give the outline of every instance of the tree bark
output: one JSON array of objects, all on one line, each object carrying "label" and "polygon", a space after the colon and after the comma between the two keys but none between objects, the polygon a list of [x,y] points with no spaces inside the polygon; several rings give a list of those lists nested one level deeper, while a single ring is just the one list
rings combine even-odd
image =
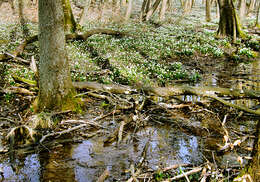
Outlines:
[{"label": "tree bark", "polygon": [[[24,4],[23,0],[18,0],[18,7],[19,19],[23,34],[24,38],[28,37],[29,35],[29,30],[27,26],[25,18],[23,12],[24,8]],[[10,3],[13,4],[13,3],[14,2]]]},{"label": "tree bark", "polygon": [[190,13],[190,12],[192,8],[192,2],[194,1],[190,0],[185,0],[183,10],[183,14],[186,14]]},{"label": "tree bark", "polygon": [[256,20],[255,27],[259,27],[259,16],[260,6],[260,2],[259,2],[256,16]]},{"label": "tree bark", "polygon": [[153,5],[149,10],[146,15],[145,20],[148,21],[158,8],[161,1],[162,0],[156,0]]},{"label": "tree bark", "polygon": [[86,21],[88,12],[91,4],[91,0],[86,0],[84,8],[80,18],[79,24],[82,25],[84,25]]},{"label": "tree bark", "polygon": [[66,32],[75,32],[76,30],[76,22],[74,18],[70,3],[70,1],[68,0],[62,0],[64,15],[65,33]]},{"label": "tree bark", "polygon": [[243,33],[241,29],[241,25],[240,24],[239,19],[236,13],[233,2],[232,0],[218,0],[220,13],[219,27],[217,32],[218,36],[222,37],[229,36],[233,38],[233,42],[235,42],[237,37],[242,37]]},{"label": "tree bark", "polygon": [[253,0],[250,0],[250,3],[248,9],[247,15],[249,15],[253,12],[255,7],[255,2],[257,1]]},{"label": "tree bark", "polygon": [[241,23],[242,25],[245,17],[246,11],[246,0],[240,0],[239,3],[239,16]]},{"label": "tree bark", "polygon": [[62,5],[62,0],[39,0],[39,9],[38,13],[39,17],[39,44],[40,50],[39,73],[39,94],[38,99],[35,104],[36,104],[36,112],[45,111],[57,111],[69,109],[74,109],[73,94],[75,94],[70,75],[69,62],[66,54],[65,45],[64,21],[64,17]]},{"label": "tree bark", "polygon": [[207,0],[206,3],[206,21],[209,22],[211,21],[211,0]]},{"label": "tree bark", "polygon": [[125,20],[128,21],[131,15],[133,3],[133,0],[128,0],[128,4],[125,17]]},{"label": "tree bark", "polygon": [[163,21],[165,18],[165,14],[167,7],[167,1],[169,0],[162,0],[162,2],[160,14],[160,21]]}]

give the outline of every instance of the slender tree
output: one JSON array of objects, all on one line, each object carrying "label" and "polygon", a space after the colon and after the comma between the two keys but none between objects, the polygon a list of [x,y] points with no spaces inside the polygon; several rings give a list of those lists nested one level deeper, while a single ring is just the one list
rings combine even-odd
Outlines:
[{"label": "slender tree", "polygon": [[131,15],[133,3],[133,0],[128,0],[128,4],[126,12],[125,19],[126,21],[129,20],[129,19]]},{"label": "slender tree", "polygon": [[250,3],[248,9],[247,15],[249,15],[254,11],[256,0],[250,0]]},{"label": "slender tree", "polygon": [[160,19],[162,22],[165,18],[165,14],[167,7],[167,1],[169,0],[162,0],[162,2],[160,14]]},{"label": "slender tree", "polygon": [[24,12],[23,14],[24,10],[24,1],[22,0],[18,0],[18,7],[19,19],[23,34],[24,38],[28,37],[29,35],[29,30],[27,26],[25,17],[24,16]]},{"label": "slender tree", "polygon": [[241,23],[242,25],[246,14],[246,0],[240,0],[239,3],[239,16]]},{"label": "slender tree", "polygon": [[206,3],[206,21],[209,22],[211,21],[211,0],[207,0]]},{"label": "slender tree", "polygon": [[80,19],[79,24],[82,25],[86,22],[88,11],[89,13],[89,9],[91,4],[91,0],[86,0],[85,3],[82,14],[81,15]]},{"label": "slender tree", "polygon": [[260,6],[260,2],[259,2],[256,16],[256,20],[255,27],[259,27],[259,16]]},{"label": "slender tree", "polygon": [[37,104],[36,111],[56,111],[74,108],[73,96],[75,92],[72,83],[70,75],[69,62],[66,55],[65,43],[64,22],[64,15],[62,5],[62,0],[39,0],[38,4],[39,28],[39,44],[40,50],[39,73],[39,94],[36,103]]}]

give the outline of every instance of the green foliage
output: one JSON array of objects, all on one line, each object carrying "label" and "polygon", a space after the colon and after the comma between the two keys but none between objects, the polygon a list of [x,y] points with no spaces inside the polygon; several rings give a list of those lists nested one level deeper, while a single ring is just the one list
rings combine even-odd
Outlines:
[{"label": "green foliage", "polygon": [[6,102],[10,102],[14,97],[14,94],[12,93],[5,93],[4,96]]},{"label": "green foliage", "polygon": [[[96,81],[102,83],[109,83],[114,82],[122,84],[126,84],[163,85],[171,84],[176,80],[183,80],[193,82],[197,82],[202,78],[198,71],[184,65],[183,60],[194,59],[199,57],[216,58],[220,58],[224,56],[225,49],[230,49],[232,46],[229,39],[219,39],[215,38],[215,31],[211,30],[216,28],[216,23],[209,23],[202,25],[203,29],[199,31],[193,26],[198,23],[198,17],[193,17],[193,24],[189,24],[179,26],[175,24],[164,22],[166,23],[157,27],[152,23],[129,22],[124,24],[112,23],[104,25],[98,22],[92,22],[80,28],[83,31],[101,27],[126,32],[133,36],[117,37],[99,34],[89,37],[87,41],[74,41],[67,44],[68,55],[70,62],[71,75],[73,81]],[[15,49],[22,41],[22,33],[20,25],[10,24],[6,24],[0,27],[0,52],[11,51]],[[240,41],[241,47],[237,53],[232,56],[234,60],[242,60],[246,58],[254,59],[255,55],[252,50],[259,50],[259,42],[255,41],[248,41],[244,43]],[[32,80],[34,79],[34,75],[29,68],[21,66],[13,67],[6,69],[8,84],[14,83],[11,75],[14,73],[21,77]],[[33,42],[24,53],[23,57],[28,60],[34,55],[37,60],[39,59],[38,44]],[[38,27],[33,24],[27,24],[32,35],[38,33]],[[104,69],[104,64],[108,64]]]},{"label": "green foliage", "polygon": [[171,176],[167,173],[161,171],[157,171],[156,174],[155,172],[153,176],[156,182],[157,181],[159,181],[157,182],[162,181],[170,177]]}]

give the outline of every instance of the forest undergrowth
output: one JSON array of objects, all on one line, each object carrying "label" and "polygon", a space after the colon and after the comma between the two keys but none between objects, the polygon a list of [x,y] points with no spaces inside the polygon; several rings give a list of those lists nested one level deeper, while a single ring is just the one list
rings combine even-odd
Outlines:
[{"label": "forest undergrowth", "polygon": [[[38,92],[37,83],[37,75],[33,66],[19,61],[36,62],[37,66],[39,59],[39,47],[37,41],[27,45],[17,61],[16,58],[0,62],[0,105],[1,109],[0,120],[5,121],[0,124],[2,133],[6,136],[10,129],[22,125],[26,125],[32,120],[45,120],[47,125],[53,121],[52,130],[44,131],[40,143],[47,142],[46,146],[51,149],[53,145],[48,138],[74,132],[77,139],[82,140],[94,137],[100,137],[104,128],[107,129],[104,144],[118,143],[117,145],[124,142],[125,133],[134,133],[139,129],[151,125],[169,125],[177,130],[181,129],[187,133],[203,137],[205,144],[203,153],[205,156],[204,163],[194,168],[194,164],[173,166],[171,170],[165,166],[153,171],[146,170],[142,165],[144,161],[137,161],[135,166],[130,166],[132,171],[125,175],[125,179],[138,177],[142,180],[146,176],[155,181],[163,181],[184,174],[183,170],[190,171],[189,180],[194,181],[208,177],[213,180],[233,179],[238,173],[238,169],[242,168],[242,162],[238,161],[229,168],[225,166],[222,157],[215,159],[211,151],[216,151],[221,156],[226,152],[235,148],[235,154],[227,158],[246,154],[245,150],[237,147],[236,142],[252,143],[252,137],[249,133],[255,133],[254,128],[256,117],[242,113],[216,101],[199,98],[196,103],[179,97],[151,95],[146,94],[150,91],[156,94],[156,91],[142,89],[151,87],[156,88],[173,87],[180,84],[192,86],[197,85],[208,75],[214,72],[220,72],[227,67],[236,66],[240,64],[244,66],[248,65],[259,58],[260,43],[259,35],[252,26],[254,18],[249,19],[245,25],[246,39],[238,39],[233,44],[230,38],[220,38],[216,36],[218,25],[217,19],[209,23],[204,21],[201,8],[196,8],[187,16],[183,16],[180,11],[176,10],[170,13],[163,22],[157,20],[157,15],[147,22],[141,22],[134,18],[126,22],[117,17],[113,20],[109,18],[103,21],[89,21],[86,25],[78,27],[78,34],[95,29],[108,29],[123,33],[123,35],[112,35],[96,34],[89,37],[85,40],[67,41],[67,55],[70,62],[71,77],[73,82],[80,82],[87,81],[97,83],[95,91],[81,89],[75,97],[82,98],[85,107],[77,113],[69,111],[58,113],[41,113],[35,117],[32,104]],[[4,21],[0,23],[0,54],[13,53],[25,38],[22,32],[22,27],[16,22],[9,23]],[[26,24],[31,37],[38,34],[38,25],[32,22]],[[107,90],[101,90],[100,84],[117,87],[119,94],[115,94]],[[149,140],[144,147],[140,157],[145,159],[149,152]],[[5,92],[9,88],[25,88],[27,91],[19,90],[15,92]],[[110,124],[105,128],[99,120],[109,120]],[[125,94],[128,88],[137,88],[129,95]],[[247,129],[238,132],[240,126]],[[200,124],[192,123],[197,120]],[[240,121],[247,121],[241,125]],[[257,98],[253,98],[257,104]],[[184,175],[181,179],[188,177]],[[82,126],[82,130],[77,131]]]}]

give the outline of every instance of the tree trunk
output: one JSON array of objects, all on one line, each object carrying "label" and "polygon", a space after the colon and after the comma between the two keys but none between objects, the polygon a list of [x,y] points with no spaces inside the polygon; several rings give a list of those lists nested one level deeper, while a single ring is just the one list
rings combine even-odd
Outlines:
[{"label": "tree trunk", "polygon": [[160,21],[163,21],[165,18],[165,14],[167,6],[167,1],[169,0],[162,0],[162,4],[160,14]]},{"label": "tree trunk", "polygon": [[247,15],[250,16],[250,15],[254,10],[255,6],[255,2],[257,1],[254,0],[250,0],[250,3],[248,9]]},{"label": "tree trunk", "polygon": [[242,168],[241,175],[244,175],[249,174],[252,180],[250,181],[256,182],[260,181],[260,121],[258,121],[256,133],[256,137],[252,154],[253,159],[252,160],[243,170]]},{"label": "tree trunk", "polygon": [[38,99],[36,102],[36,112],[47,111],[58,111],[62,110],[75,109],[75,106],[73,100],[73,96],[75,93],[72,83],[70,75],[69,62],[66,54],[65,45],[64,21],[64,17],[62,5],[62,0],[39,0],[39,8],[38,12],[39,20],[39,44],[40,50],[39,73],[39,94]]},{"label": "tree trunk", "polygon": [[149,10],[146,15],[145,19],[147,20],[145,21],[148,21],[158,8],[161,1],[162,0],[156,0],[153,5]]},{"label": "tree trunk", "polygon": [[125,19],[126,21],[129,20],[129,19],[131,15],[132,10],[133,0],[128,0],[128,4],[126,12]]},{"label": "tree trunk", "polygon": [[76,22],[73,15],[71,7],[70,2],[69,0],[62,0],[64,15],[65,33],[66,32],[75,32],[76,30]]},{"label": "tree trunk", "polygon": [[23,12],[24,8],[24,4],[23,0],[18,0],[18,5],[19,19],[23,34],[25,40],[29,35],[29,30],[27,26],[25,18]]},{"label": "tree trunk", "polygon": [[211,0],[207,0],[206,3],[206,21],[209,22],[211,21]]},{"label": "tree trunk", "polygon": [[219,18],[219,13],[220,15],[219,10],[219,5],[217,0],[212,0],[215,2],[216,12],[216,18]]},{"label": "tree trunk", "polygon": [[239,16],[241,23],[242,25],[245,17],[246,11],[246,0],[240,0],[239,3]]},{"label": "tree trunk", "polygon": [[260,6],[260,2],[259,2],[256,16],[256,20],[255,27],[259,27],[259,16]]},{"label": "tree trunk", "polygon": [[233,38],[233,42],[235,42],[237,37],[242,37],[243,33],[242,34],[241,26],[239,22],[239,18],[238,18],[235,10],[234,5],[232,0],[218,0],[220,13],[219,27],[217,32],[218,36],[222,37],[229,36]]},{"label": "tree trunk", "polygon": [[186,14],[190,13],[190,12],[192,8],[192,0],[186,0],[184,3],[183,13]]},{"label": "tree trunk", "polygon": [[91,0],[86,0],[84,8],[82,14],[80,18],[79,24],[82,25],[84,25],[86,21],[89,8],[91,4]]}]

